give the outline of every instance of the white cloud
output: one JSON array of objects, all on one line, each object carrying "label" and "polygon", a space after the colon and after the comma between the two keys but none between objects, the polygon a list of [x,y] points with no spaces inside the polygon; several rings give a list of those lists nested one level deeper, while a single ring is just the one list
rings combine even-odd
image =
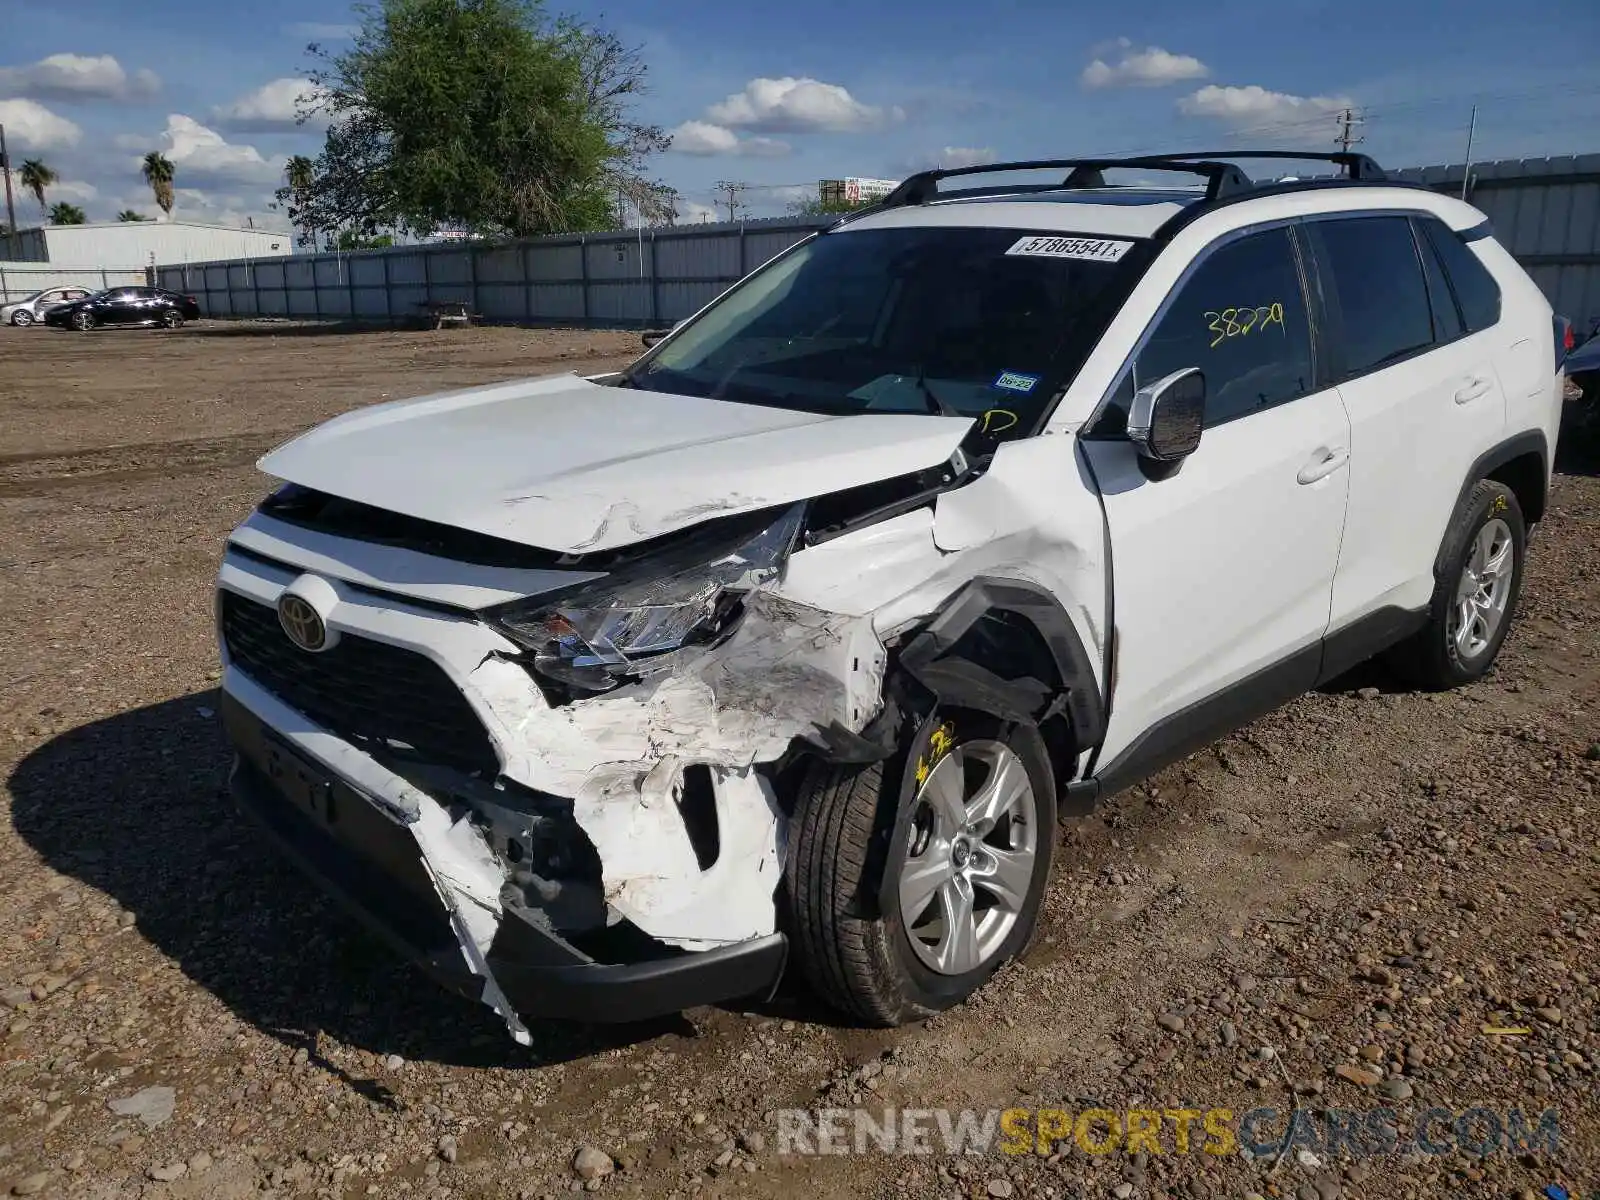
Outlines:
[{"label": "white cloud", "polygon": [[307,38],[318,41],[334,41],[351,40],[361,31],[359,25],[349,24],[310,22],[298,22],[284,26],[284,32],[290,36]]},{"label": "white cloud", "polygon": [[26,99],[0,100],[0,123],[5,126],[8,138],[13,146],[34,150],[46,150],[76,145],[82,136],[82,130],[71,121],[61,117],[34,101]]},{"label": "white cloud", "polygon": [[80,204],[84,204],[95,201],[101,193],[94,185],[84,181],[72,180],[59,180],[49,186],[48,195],[52,201],[63,200]]},{"label": "white cloud", "polygon": [[276,184],[282,169],[280,164],[268,162],[254,146],[230,143],[220,134],[184,114],[169,114],[166,128],[158,138],[158,147],[173,164],[176,178],[262,184]]},{"label": "white cloud", "polygon": [[[1084,87],[1092,89],[1123,86],[1152,87],[1201,78],[1210,74],[1208,69],[1197,57],[1175,54],[1156,46],[1133,49],[1128,39],[1118,39],[1114,47],[1121,51],[1121,57],[1113,64],[1098,56],[1082,71],[1081,82]],[[1097,49],[1097,55],[1112,48],[1103,46]]]},{"label": "white cloud", "polygon": [[273,80],[240,97],[230,104],[213,108],[213,118],[225,128],[261,131],[292,130],[298,127],[298,116],[302,106],[317,100],[322,91],[305,78],[285,77]]},{"label": "white cloud", "polygon": [[938,150],[918,156],[906,164],[907,174],[932,169],[952,169],[990,164],[998,160],[996,152],[992,147],[958,147],[946,146]]},{"label": "white cloud", "polygon": [[678,224],[695,224],[705,222],[714,222],[720,219],[720,215],[715,206],[693,201],[684,201],[679,204]]},{"label": "white cloud", "polygon": [[1238,127],[1249,124],[1305,121],[1338,111],[1352,103],[1348,98],[1320,96],[1306,97],[1268,90],[1256,85],[1242,86],[1225,86],[1209,85],[1178,101],[1178,110],[1185,115],[1216,118]]},{"label": "white cloud", "polygon": [[730,128],[704,121],[692,120],[683,123],[669,132],[672,139],[670,150],[694,156],[713,156],[780,157],[791,153],[791,145],[778,139],[760,136],[742,138]]},{"label": "white cloud", "polygon": [[850,132],[874,128],[904,116],[902,110],[868,105],[856,100],[844,87],[808,78],[752,78],[743,90],[708,108],[706,116],[712,123],[725,127],[769,133]]},{"label": "white cloud", "polygon": [[108,55],[88,56],[66,53],[49,55],[34,63],[22,66],[0,68],[0,90],[17,95],[69,101],[100,99],[135,99],[155,94],[160,88],[159,77],[144,68],[129,75],[115,57]]}]

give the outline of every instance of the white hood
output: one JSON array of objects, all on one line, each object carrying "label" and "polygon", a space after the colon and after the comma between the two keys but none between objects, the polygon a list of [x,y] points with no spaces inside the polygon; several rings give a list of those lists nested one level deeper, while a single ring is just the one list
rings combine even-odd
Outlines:
[{"label": "white hood", "polygon": [[928,468],[949,459],[972,423],[968,418],[890,414],[834,416],[594,384],[573,374],[508,383],[358,409],[295,438],[259,460],[261,469],[278,478],[383,509],[549,550],[582,553],[625,546],[708,519],[783,504]]}]

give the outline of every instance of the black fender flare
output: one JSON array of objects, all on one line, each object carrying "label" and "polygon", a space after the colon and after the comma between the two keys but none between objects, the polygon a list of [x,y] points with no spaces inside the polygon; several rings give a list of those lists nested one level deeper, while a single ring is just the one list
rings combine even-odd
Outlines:
[{"label": "black fender flare", "polygon": [[[893,753],[908,725],[921,728],[936,702],[979,708],[1001,718],[1038,725],[1057,715],[1065,717],[1078,750],[1090,750],[1103,740],[1107,719],[1106,704],[1087,649],[1060,601],[1042,587],[1025,581],[981,576],[968,581],[939,605],[931,619],[901,645],[886,679],[883,711],[858,734],[837,723],[815,729],[812,739],[828,762],[863,763],[883,760]],[[1005,679],[976,662],[949,655],[960,640],[983,616],[998,610],[1029,622],[1050,654],[1061,688],[1036,678]]]},{"label": "black fender flare", "polygon": [[[1477,483],[1508,463],[1530,453],[1537,454],[1541,467],[1541,486],[1548,492],[1551,464],[1548,443],[1542,430],[1525,430],[1504,441],[1482,454],[1474,461],[1460,487],[1456,503],[1447,519],[1446,528],[1465,502],[1469,493]],[[1434,563],[1434,577],[1439,579],[1446,568],[1444,561],[1446,548],[1442,538]]]},{"label": "black fender flare", "polygon": [[[1090,655],[1060,600],[1038,585],[1026,581],[979,576],[967,582],[941,604],[929,624],[906,643],[898,656],[899,666],[942,700],[975,703],[1005,718],[1038,723],[1059,710],[1068,717],[1077,747],[1086,749],[1099,744],[1105,732],[1106,708]],[[997,610],[1029,622],[1050,653],[1061,687],[1059,691],[1039,679],[1004,680],[978,663],[947,657],[960,638],[982,617]]]}]

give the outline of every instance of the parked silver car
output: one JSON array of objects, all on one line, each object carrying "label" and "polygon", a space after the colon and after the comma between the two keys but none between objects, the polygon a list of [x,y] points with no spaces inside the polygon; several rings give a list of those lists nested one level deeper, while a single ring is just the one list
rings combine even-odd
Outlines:
[{"label": "parked silver car", "polygon": [[42,321],[45,310],[59,304],[71,302],[85,298],[91,294],[91,289],[78,286],[57,286],[42,290],[19,301],[0,307],[0,323],[7,323],[20,327],[26,327]]}]

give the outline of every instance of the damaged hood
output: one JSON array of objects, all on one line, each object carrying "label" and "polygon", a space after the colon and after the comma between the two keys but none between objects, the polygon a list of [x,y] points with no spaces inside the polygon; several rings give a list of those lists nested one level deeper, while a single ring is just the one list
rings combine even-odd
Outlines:
[{"label": "damaged hood", "polygon": [[896,414],[828,415],[595,384],[570,374],[519,381],[358,409],[302,434],[259,460],[260,469],[280,479],[398,513],[554,551],[583,553],[625,546],[709,519],[788,503],[925,469],[949,459],[972,423],[968,418]]}]

